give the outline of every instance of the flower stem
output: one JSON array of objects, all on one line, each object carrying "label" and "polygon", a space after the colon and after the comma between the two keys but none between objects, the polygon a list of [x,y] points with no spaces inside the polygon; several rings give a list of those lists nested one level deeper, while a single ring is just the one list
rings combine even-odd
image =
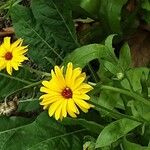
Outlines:
[{"label": "flower stem", "polygon": [[92,101],[89,102],[97,107],[97,108],[102,109],[110,113],[110,114],[118,119],[125,118],[129,118],[127,119],[133,120],[138,122],[143,123],[143,122],[132,117],[128,115],[123,114],[113,110],[107,108]]},{"label": "flower stem", "polygon": [[41,84],[42,81],[38,81],[38,82],[33,83],[29,85],[25,86],[24,87],[17,90],[11,93],[10,93],[6,96],[4,102],[5,100],[5,105],[7,102],[7,98],[12,95],[16,93],[25,89],[26,89],[37,86],[37,85]]},{"label": "flower stem", "polygon": [[13,80],[14,80],[27,84],[31,84],[31,82],[25,80],[15,77],[8,75],[4,73],[0,73],[0,77],[1,76],[12,79]]},{"label": "flower stem", "polygon": [[31,72],[33,72],[37,74],[38,75],[50,77],[52,75],[50,73],[41,71],[36,69],[34,69],[26,65],[23,66],[23,67]]},{"label": "flower stem", "polygon": [[109,86],[103,85],[100,87],[102,89],[109,90],[123,94],[131,97],[138,101],[150,106],[150,102],[144,98],[137,94],[133,92],[126,90],[122,89]]}]

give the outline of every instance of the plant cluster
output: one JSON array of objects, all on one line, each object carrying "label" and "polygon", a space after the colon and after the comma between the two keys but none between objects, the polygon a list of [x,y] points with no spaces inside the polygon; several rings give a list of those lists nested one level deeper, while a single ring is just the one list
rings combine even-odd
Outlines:
[{"label": "plant cluster", "polygon": [[[150,150],[150,69],[147,67],[133,67],[130,49],[125,39],[129,35],[136,30],[141,22],[145,24],[150,23],[150,2],[147,0],[136,1],[136,7],[133,8],[133,1],[119,0],[31,0],[28,6],[24,6],[24,1],[10,1],[6,4],[1,6],[1,8],[8,10],[18,40],[13,41],[10,37],[5,37],[0,47],[0,96],[1,100],[0,107],[0,150],[62,150],[95,150]],[[85,24],[90,25],[84,31],[80,27]],[[119,43],[123,43],[118,47]]]}]

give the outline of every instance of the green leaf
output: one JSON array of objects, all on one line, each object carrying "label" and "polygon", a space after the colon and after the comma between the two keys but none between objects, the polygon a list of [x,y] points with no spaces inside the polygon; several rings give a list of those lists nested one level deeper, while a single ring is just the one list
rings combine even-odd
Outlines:
[{"label": "green leaf", "polygon": [[107,49],[104,45],[98,44],[92,44],[84,46],[83,46],[79,48],[78,48],[75,50],[65,58],[64,62],[66,63],[71,62],[76,66],[79,66],[83,68],[86,65],[92,60],[102,58],[107,58],[109,61],[109,57],[108,48]]},{"label": "green leaf", "polygon": [[121,19],[121,13],[122,7],[126,4],[127,0],[102,0],[100,5],[99,14],[99,18],[103,20],[104,26],[108,29],[106,30],[112,33],[121,33],[120,21]]},{"label": "green leaf", "polygon": [[145,120],[150,121],[150,106],[147,105],[139,102],[134,102],[134,106],[137,112],[137,113],[140,117],[141,118]]},{"label": "green leaf", "polygon": [[17,111],[20,112],[21,111],[22,112],[23,111],[28,112],[31,111],[29,112],[33,111],[32,112],[36,110],[39,110],[40,106],[39,103],[39,99],[37,98],[33,99],[33,98],[29,99],[20,99],[19,101],[19,105]]},{"label": "green leaf", "polygon": [[99,14],[98,13],[100,2],[99,0],[81,0],[80,5],[80,7],[84,9],[89,13],[94,16],[95,15]]},{"label": "green leaf", "polygon": [[34,77],[30,72],[22,68],[19,69],[21,70],[13,72],[13,76],[11,76],[1,72],[0,75],[1,80],[0,83],[0,87],[2,87],[0,91],[0,97],[4,98],[4,97],[13,92],[21,88],[30,84],[31,83],[33,82],[30,82]]},{"label": "green leaf", "polygon": [[41,0],[39,1],[33,1],[30,9],[19,5],[16,6],[11,9],[11,16],[16,35],[19,37],[23,38],[28,45],[29,45],[29,49],[28,53],[32,60],[43,69],[50,68],[51,64],[46,61],[45,57],[49,58],[53,58],[54,62],[57,63],[64,60],[63,59],[64,55],[73,49],[77,47],[77,43],[76,38],[75,31],[71,16],[71,12],[68,6],[62,3],[65,1],[60,2],[56,1]]},{"label": "green leaf", "polygon": [[[121,102],[120,94],[119,93],[115,93],[111,91],[106,90],[102,90],[104,91],[101,91],[100,96],[97,100],[99,105],[104,106],[104,107],[110,109],[111,110],[115,109],[114,108],[117,104],[117,102],[118,104],[120,100]],[[103,116],[106,115],[107,115],[109,114],[110,113],[103,110],[101,110]]]},{"label": "green leaf", "polygon": [[0,119],[0,123],[1,121],[0,126],[0,134],[2,134],[10,131],[15,129],[16,128],[21,127],[19,126],[23,126],[27,124],[31,123],[32,119],[22,118],[24,117],[14,117],[16,116],[10,117],[2,117],[1,115]]},{"label": "green leaf", "polygon": [[[147,83],[148,79],[145,73],[143,71],[141,78],[140,79],[142,90],[142,92],[141,92],[143,96],[143,97],[148,98],[148,83],[147,85],[148,81]],[[150,74],[150,71],[149,72]]]},{"label": "green leaf", "polygon": [[110,51],[114,52],[113,43],[114,36],[117,34],[112,34],[108,36],[105,41],[105,46],[107,46],[108,47]]},{"label": "green leaf", "polygon": [[[148,80],[148,76],[149,70],[150,69],[142,67],[140,68],[135,68],[131,69],[128,71],[126,73],[131,84],[133,88],[133,90],[141,94],[142,90],[142,88],[140,80],[142,76],[143,72],[146,76],[147,81]],[[124,88],[132,90],[131,89],[131,88],[127,79],[123,79],[121,83]]]},{"label": "green leaf", "polygon": [[121,119],[111,123],[104,128],[100,134],[96,142],[96,148],[107,146],[111,144],[127,134],[129,132],[141,124],[141,123],[128,119],[124,118],[122,119]]},{"label": "green leaf", "polygon": [[14,130],[16,130],[25,126],[32,122],[32,121],[31,117],[30,119],[19,117],[9,117],[11,118],[5,117],[0,117],[0,149],[3,150],[3,148],[6,142],[9,141],[10,137],[13,136],[14,132]]},{"label": "green leaf", "polygon": [[114,52],[113,43],[114,36],[116,36],[116,34],[112,34],[108,36],[105,41],[105,46],[108,48],[110,57],[112,58],[112,61],[111,62],[115,64],[117,64],[118,59],[117,58]]},{"label": "green leaf", "polygon": [[36,21],[35,17],[34,17],[31,9],[18,5],[11,9],[11,16],[14,28],[17,36],[23,38],[25,42],[29,45],[29,49],[28,54],[33,61],[39,65],[39,67],[43,67],[46,68],[47,62],[44,58],[45,56],[48,57],[54,56],[57,58],[62,56],[58,56],[57,53],[53,47],[54,47],[54,44],[51,43],[55,41],[51,38],[51,32],[46,32],[42,25]]},{"label": "green leaf", "polygon": [[65,125],[69,125],[73,126],[71,125],[77,126],[75,125],[80,125],[85,128],[91,132],[96,133],[96,134],[100,132],[103,128],[103,126],[98,124],[97,123],[92,121],[88,121],[84,119],[78,118],[80,119],[66,118],[65,118],[62,123]]},{"label": "green leaf", "polygon": [[[73,24],[71,13],[72,13],[69,7],[68,2],[67,0],[61,0],[63,1],[55,0],[32,0],[31,7],[34,15],[37,21],[42,24],[48,31],[52,32],[52,36],[53,35],[56,42],[56,44],[60,45],[62,49],[63,48],[67,48],[68,50],[76,48],[78,45],[77,39],[75,31],[74,22]],[[46,27],[50,26],[47,29]]]},{"label": "green leaf", "polygon": [[138,144],[134,143],[133,143],[129,141],[125,138],[124,137],[123,144],[123,148],[126,150],[150,150],[150,147],[142,146]]},{"label": "green leaf", "polygon": [[130,49],[127,43],[125,43],[122,47],[120,51],[119,59],[119,63],[118,61],[120,67],[121,67],[123,71],[125,71],[130,68],[131,62],[131,58]]},{"label": "green leaf", "polygon": [[150,21],[150,1],[148,0],[143,0],[141,6],[143,9],[142,13],[142,17],[149,25]]},{"label": "green leaf", "polygon": [[146,10],[150,11],[150,1],[148,0],[143,0],[142,3],[141,7]]},{"label": "green leaf", "polygon": [[[55,120],[47,115],[47,112],[43,112],[43,113],[39,115],[39,116],[34,122],[16,130],[14,130],[12,135],[9,135],[9,139],[3,144],[2,150],[7,150],[20,149],[20,148],[23,150],[40,150],[44,148],[46,150],[52,149],[59,150],[75,150],[75,146],[76,147],[80,150],[82,146],[81,147],[80,141],[75,135],[76,132],[66,133],[66,131],[64,127]],[[7,137],[7,133],[3,133],[3,137]],[[81,131],[83,130],[79,131],[77,132],[83,132]],[[11,130],[8,132],[12,132]]]},{"label": "green leaf", "polygon": [[107,70],[111,72],[112,74],[116,76],[118,72],[119,74],[121,72],[121,68],[120,70],[119,66],[115,65],[112,63],[108,61],[103,61],[103,64]]}]

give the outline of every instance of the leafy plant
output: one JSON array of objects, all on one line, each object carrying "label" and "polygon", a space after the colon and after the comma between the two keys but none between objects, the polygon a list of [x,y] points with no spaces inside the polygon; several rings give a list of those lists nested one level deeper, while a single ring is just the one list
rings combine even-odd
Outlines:
[{"label": "leafy plant", "polygon": [[[23,150],[54,149],[59,150],[63,149],[68,150],[74,150],[87,149],[92,150],[96,149],[101,150],[114,150],[118,149],[123,150],[129,150],[133,149],[140,150],[150,150],[150,134],[149,130],[150,126],[150,71],[148,67],[133,67],[132,62],[131,52],[127,41],[125,39],[131,35],[130,31],[134,32],[138,27],[139,24],[147,24],[150,16],[149,11],[149,0],[143,0],[139,1],[136,8],[133,7],[132,3],[126,0],[121,1],[109,0],[94,1],[80,0],[77,1],[73,0],[31,0],[28,6],[23,6],[23,1],[16,1],[12,7],[7,7],[14,28],[16,37],[24,39],[24,44],[29,46],[27,54],[29,60],[23,64],[19,71],[14,71],[12,76],[8,75],[5,70],[0,71],[0,95],[1,101],[0,108],[0,112],[4,112],[9,101],[13,101],[14,97],[17,97],[17,110],[12,112],[10,116],[0,116],[0,150],[6,150],[19,149]],[[56,121],[53,117],[49,117],[47,110],[43,110],[39,104],[40,90],[41,84],[43,80],[50,80],[54,77],[49,71],[56,65],[63,66],[65,71],[69,61],[76,67],[82,68],[87,74],[87,83],[93,87],[93,90],[89,92],[91,108],[88,113],[82,113],[76,118],[67,117],[62,120]],[[81,41],[80,33],[84,31],[85,35],[85,43]],[[92,19],[87,23],[83,23],[89,16]],[[86,35],[90,35],[90,41],[88,38]],[[91,32],[97,30],[102,32]],[[94,40],[95,35],[98,39]],[[142,16],[140,12],[144,12]],[[82,18],[80,21],[77,19]]]}]

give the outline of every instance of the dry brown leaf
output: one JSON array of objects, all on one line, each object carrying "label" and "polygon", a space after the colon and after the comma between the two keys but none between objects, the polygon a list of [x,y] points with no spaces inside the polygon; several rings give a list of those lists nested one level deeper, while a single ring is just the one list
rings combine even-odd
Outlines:
[{"label": "dry brown leaf", "polygon": [[150,61],[150,32],[148,32],[144,30],[139,30],[135,35],[130,38],[128,42],[130,47],[131,51],[133,66],[138,67],[142,66],[146,66],[149,65]]}]

